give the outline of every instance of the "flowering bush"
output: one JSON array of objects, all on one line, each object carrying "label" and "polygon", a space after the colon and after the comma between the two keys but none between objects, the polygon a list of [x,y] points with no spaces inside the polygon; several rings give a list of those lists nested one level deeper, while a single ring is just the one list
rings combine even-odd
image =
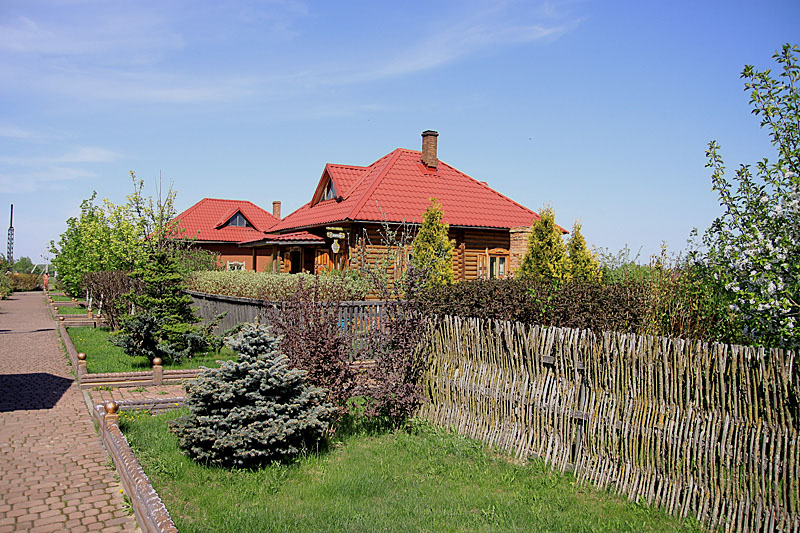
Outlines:
[{"label": "flowering bush", "polygon": [[708,268],[708,273],[717,285],[731,297],[730,309],[741,317],[745,324],[743,334],[749,341],[759,345],[792,348],[800,347],[800,331],[797,326],[800,309],[800,92],[798,88],[800,73],[797,57],[800,48],[786,44],[774,57],[784,68],[778,79],[771,77],[770,70],[759,72],[747,65],[741,76],[747,80],[745,88],[750,91],[754,114],[761,116],[761,126],[770,129],[773,143],[778,150],[778,161],[773,164],[764,159],[756,164],[756,172],[752,173],[750,165],[741,165],[736,172],[736,187],[725,179],[725,168],[716,142],[712,141],[707,152],[708,166],[712,168],[713,189],[718,192],[725,213],[714,221],[703,237],[705,252],[695,251],[695,256]]}]

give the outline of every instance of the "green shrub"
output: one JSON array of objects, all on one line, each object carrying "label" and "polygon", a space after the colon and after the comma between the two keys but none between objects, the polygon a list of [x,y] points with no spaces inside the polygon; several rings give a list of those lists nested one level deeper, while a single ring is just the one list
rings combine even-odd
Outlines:
[{"label": "green shrub", "polygon": [[177,420],[172,426],[179,439],[179,446],[196,461],[224,467],[253,468],[296,457],[302,449],[312,446],[324,437],[334,410],[331,404],[323,403],[326,390],[305,384],[306,371],[289,368],[288,358],[279,351],[280,340],[273,335],[269,327],[247,324],[235,339],[228,339],[228,346],[239,353],[239,362],[227,362],[217,369],[208,369],[187,385],[187,396],[185,405],[191,413]]},{"label": "green shrub", "polygon": [[207,293],[259,299],[270,301],[287,301],[293,298],[301,281],[306,286],[319,285],[319,299],[326,300],[343,298],[349,300],[363,300],[370,291],[370,283],[356,271],[348,271],[344,273],[333,272],[316,276],[308,274],[285,274],[259,273],[252,271],[200,271],[191,275],[187,281],[187,289]]},{"label": "green shrub", "polygon": [[30,291],[42,289],[43,285],[42,276],[38,274],[15,273],[17,272],[11,274],[10,279],[11,286],[13,291]]},{"label": "green shrub", "polygon": [[6,299],[10,296],[13,291],[10,277],[4,272],[0,272],[0,299]]},{"label": "green shrub", "polygon": [[134,314],[121,318],[122,327],[114,342],[132,357],[143,355],[152,360],[157,357],[167,360],[178,362],[209,346],[211,339],[211,330],[216,324],[197,325],[199,319],[191,306],[192,300],[184,291],[183,279],[175,256],[169,247],[152,249],[143,265],[128,274],[141,283],[140,291],[127,293],[125,300],[132,305]]}]

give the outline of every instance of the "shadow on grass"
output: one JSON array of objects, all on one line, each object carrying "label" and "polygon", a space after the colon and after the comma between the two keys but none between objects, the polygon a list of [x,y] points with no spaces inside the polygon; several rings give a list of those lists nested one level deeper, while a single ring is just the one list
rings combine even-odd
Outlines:
[{"label": "shadow on grass", "polygon": [[9,412],[21,410],[36,410],[53,408],[73,382],[73,380],[46,373],[31,373],[27,374],[6,374],[0,375],[0,390],[4,391],[0,397],[0,412]]}]

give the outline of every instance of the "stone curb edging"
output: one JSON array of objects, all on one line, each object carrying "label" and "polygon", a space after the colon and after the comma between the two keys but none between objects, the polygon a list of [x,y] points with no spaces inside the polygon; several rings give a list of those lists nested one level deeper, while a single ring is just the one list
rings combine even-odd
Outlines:
[{"label": "stone curb edging", "polygon": [[201,373],[203,369],[186,369],[164,370],[161,365],[156,365],[148,371],[109,373],[88,373],[86,369],[86,362],[78,359],[78,353],[67,332],[65,327],[77,325],[72,323],[67,324],[63,321],[59,321],[58,328],[72,365],[75,376],[80,388],[84,390],[100,386],[114,387],[118,388],[144,386],[154,386],[170,384],[180,384],[187,380],[194,379]]},{"label": "stone curb edging", "polygon": [[114,461],[125,492],[130,498],[132,507],[138,523],[142,530],[147,533],[178,533],[177,529],[161,499],[153,487],[128,443],[118,424],[119,416],[117,410],[131,410],[146,409],[152,412],[158,412],[176,408],[183,404],[184,397],[175,397],[162,399],[110,402],[104,406],[95,404],[92,415],[101,427],[101,440]]}]

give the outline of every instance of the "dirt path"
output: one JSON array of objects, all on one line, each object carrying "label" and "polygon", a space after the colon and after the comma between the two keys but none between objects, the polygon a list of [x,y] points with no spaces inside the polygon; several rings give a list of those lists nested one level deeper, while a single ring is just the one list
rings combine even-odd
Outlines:
[{"label": "dirt path", "polygon": [[8,531],[137,531],[136,519],[126,510],[119,482],[91,421],[82,393],[70,374],[56,330],[41,292],[14,293],[10,300],[0,301],[0,533]]}]

